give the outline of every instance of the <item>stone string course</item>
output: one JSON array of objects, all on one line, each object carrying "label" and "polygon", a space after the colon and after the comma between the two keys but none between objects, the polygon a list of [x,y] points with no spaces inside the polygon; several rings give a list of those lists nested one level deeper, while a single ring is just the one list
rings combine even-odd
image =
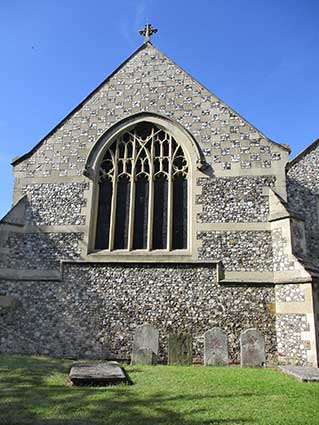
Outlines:
[{"label": "stone string course", "polygon": [[267,360],[276,360],[275,316],[269,312],[268,305],[274,301],[274,288],[245,286],[235,287],[221,287],[216,282],[216,272],[213,266],[175,265],[111,265],[107,266],[77,265],[65,265],[63,282],[23,282],[1,281],[1,291],[6,295],[11,295],[18,300],[18,308],[7,313],[3,318],[1,325],[1,337],[0,352],[7,353],[33,354],[37,353],[68,357],[109,357],[110,353],[116,357],[125,358],[130,357],[133,335],[137,326],[147,322],[160,330],[160,355],[162,360],[167,360],[167,332],[190,332],[194,341],[193,356],[199,360],[203,356],[203,333],[216,325],[228,333],[231,362],[239,362],[239,334],[247,328],[256,327],[266,337]]},{"label": "stone string course", "polygon": [[0,263],[0,268],[38,270],[48,270],[59,269],[60,265],[60,260],[65,259],[76,259],[80,257],[80,248],[79,243],[83,238],[83,233],[17,233],[11,232],[4,246],[8,251],[4,258]]},{"label": "stone string course", "polygon": [[273,271],[272,254],[272,245],[271,232],[267,231],[202,231],[197,233],[197,239],[202,241],[202,245],[199,249],[199,259],[221,259],[226,271]]},{"label": "stone string course", "polygon": [[305,331],[309,331],[309,326],[306,314],[278,314],[276,320],[277,341],[278,351],[278,359],[279,361],[283,359],[285,363],[289,363],[297,365],[302,365],[307,364],[307,352],[310,348],[308,341],[302,341],[301,337],[301,333]]},{"label": "stone string course", "polygon": [[26,222],[38,225],[84,225],[86,220],[85,216],[81,215],[81,210],[86,204],[84,197],[84,191],[88,189],[89,183],[66,183],[56,184],[39,184],[27,185],[23,188],[22,193],[27,195],[29,205],[26,211]]},{"label": "stone string course", "polygon": [[152,46],[148,44],[134,56],[116,73],[76,112],[57,129],[30,158],[15,166],[16,177],[81,176],[87,154],[93,145],[104,132],[121,119],[142,111],[156,112],[174,119],[191,132],[200,145],[207,160],[213,166],[220,166],[226,173],[231,170],[234,164],[239,163],[241,168],[270,168],[272,163],[281,160],[281,148],[270,142],[254,128],[207,90]]},{"label": "stone string course", "polygon": [[202,212],[198,214],[197,222],[202,223],[233,222],[266,222],[269,214],[269,206],[268,197],[263,196],[263,187],[273,187],[275,180],[275,176],[263,177],[245,176],[243,177],[207,178],[201,178],[197,180],[197,185],[202,187],[202,194],[197,196],[196,203],[202,205]]}]

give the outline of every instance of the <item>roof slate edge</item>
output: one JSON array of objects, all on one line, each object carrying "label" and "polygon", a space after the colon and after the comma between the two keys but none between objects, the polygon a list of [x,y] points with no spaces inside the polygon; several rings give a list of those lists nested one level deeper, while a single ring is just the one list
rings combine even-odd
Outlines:
[{"label": "roof slate edge", "polygon": [[287,171],[294,165],[300,161],[306,155],[312,151],[319,143],[319,138],[318,138],[297,154],[292,160],[287,163],[286,169]]},{"label": "roof slate edge", "polygon": [[110,74],[92,91],[74,108],[52,129],[29,151],[24,154],[13,159],[11,163],[12,166],[16,166],[21,162],[28,158],[42,145],[45,140],[49,137],[66,121],[84,105],[90,98],[94,96],[103,85],[107,83],[109,79],[110,79],[138,53],[146,47],[151,42],[146,42],[141,45],[126,59]]},{"label": "roof slate edge", "polygon": [[153,46],[160,53],[167,58],[178,68],[183,72],[189,76],[194,82],[198,84],[206,90],[212,95],[216,97],[220,102],[227,106],[233,113],[237,115],[246,122],[252,127],[264,138],[268,141],[289,152],[291,152],[290,146],[286,144],[282,144],[274,141],[270,139],[245,118],[231,107],[214,93],[185,70],[169,57],[156,47],[148,40],[141,45],[109,75],[92,91],[55,126],[29,151],[24,154],[13,159],[11,163],[12,166],[16,166],[21,162],[29,158],[43,143],[50,136],[66,121],[84,105],[90,98],[94,96],[103,85],[107,83],[109,79],[110,79],[137,54],[149,45]]}]

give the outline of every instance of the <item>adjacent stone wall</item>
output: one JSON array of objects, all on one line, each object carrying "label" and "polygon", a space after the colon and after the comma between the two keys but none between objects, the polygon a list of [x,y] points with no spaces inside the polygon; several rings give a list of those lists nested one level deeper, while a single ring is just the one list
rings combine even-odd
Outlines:
[{"label": "adjacent stone wall", "polygon": [[317,367],[319,367],[319,282],[317,279],[313,285],[313,293],[314,311],[314,315],[315,321],[314,319],[315,331],[316,342],[317,354]]},{"label": "adjacent stone wall", "polygon": [[300,157],[298,161],[294,163],[288,171],[287,186],[289,204],[291,208],[301,215],[305,221],[305,233],[307,248],[307,258],[319,266],[319,181],[318,174],[319,146],[316,142],[310,150]]},{"label": "adjacent stone wall", "polygon": [[197,215],[197,222],[201,223],[250,222],[267,222],[269,211],[269,202],[268,197],[263,194],[264,187],[273,187],[275,180],[274,176],[264,176],[259,177],[251,176],[246,176],[238,177],[218,178],[201,178],[197,180],[197,185],[202,187],[202,193],[196,197],[196,203],[202,206],[202,212]]},{"label": "adjacent stone wall", "polygon": [[274,288],[245,286],[223,287],[216,284],[216,271],[213,265],[166,265],[138,264],[134,265],[65,265],[63,282],[30,281],[26,282],[1,281],[1,290],[4,295],[11,295],[17,299],[17,308],[4,316],[0,326],[2,336],[0,350],[4,353],[38,353],[69,357],[109,357],[110,353],[116,357],[129,358],[133,334],[136,327],[146,322],[152,324],[160,330],[160,354],[163,361],[167,356],[167,332],[190,332],[194,339],[194,358],[203,358],[203,333],[211,327],[219,326],[228,334],[231,359],[234,363],[239,361],[239,334],[246,328],[257,327],[266,338],[266,347],[268,360],[276,360],[275,316],[270,313],[269,305],[274,302]]},{"label": "adjacent stone wall", "polygon": [[202,245],[199,249],[199,259],[221,259],[226,271],[273,271],[272,244],[271,231],[203,231],[197,233],[197,239],[202,241]]}]

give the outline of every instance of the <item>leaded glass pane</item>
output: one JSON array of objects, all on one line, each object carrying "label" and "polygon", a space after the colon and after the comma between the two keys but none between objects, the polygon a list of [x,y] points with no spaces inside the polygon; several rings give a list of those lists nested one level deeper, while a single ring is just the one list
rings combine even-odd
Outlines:
[{"label": "leaded glass pane", "polygon": [[173,218],[172,241],[172,249],[183,249],[187,248],[187,181],[184,175],[177,175],[173,182]]},{"label": "leaded glass pane", "polygon": [[148,231],[148,220],[149,198],[149,184],[148,180],[146,176],[142,176],[137,179],[135,186],[135,201],[134,228],[133,245],[133,249],[147,249]]},{"label": "leaded glass pane", "polygon": [[97,228],[95,248],[98,249],[109,249],[109,240],[110,218],[111,209],[112,189],[112,182],[108,180],[103,180],[99,185],[99,201],[97,221]]},{"label": "leaded glass pane", "polygon": [[153,229],[153,249],[167,249],[167,219],[168,209],[167,211],[168,203],[168,181],[164,176],[160,176],[155,179],[154,186],[154,206]]},{"label": "leaded glass pane", "polygon": [[117,188],[116,216],[115,223],[115,228],[114,249],[128,249],[128,238],[129,222],[130,200],[130,183],[127,178],[123,177],[118,181]]}]

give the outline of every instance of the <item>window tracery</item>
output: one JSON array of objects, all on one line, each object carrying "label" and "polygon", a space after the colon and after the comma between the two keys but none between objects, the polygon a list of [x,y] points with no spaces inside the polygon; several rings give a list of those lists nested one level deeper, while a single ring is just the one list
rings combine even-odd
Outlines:
[{"label": "window tracery", "polygon": [[107,150],[100,164],[99,173],[99,196],[95,248],[113,250],[171,250],[187,248],[188,192],[188,163],[182,147],[169,133],[149,122],[142,122],[116,139]]}]

